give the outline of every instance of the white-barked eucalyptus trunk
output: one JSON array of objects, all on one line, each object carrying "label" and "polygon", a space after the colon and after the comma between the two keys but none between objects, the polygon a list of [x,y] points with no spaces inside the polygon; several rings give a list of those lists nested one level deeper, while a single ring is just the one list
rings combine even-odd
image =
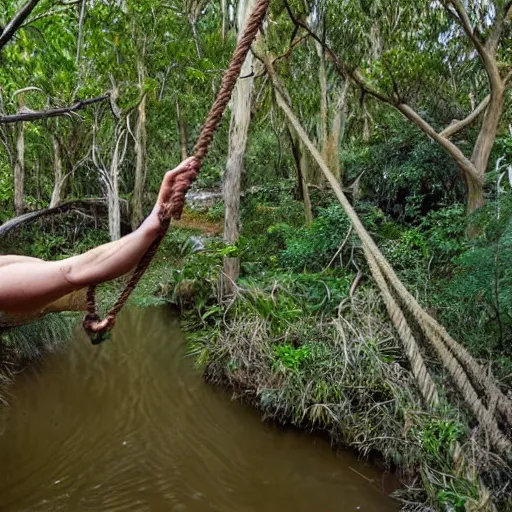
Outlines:
[{"label": "white-barked eucalyptus trunk", "polygon": [[24,189],[25,167],[25,161],[24,156],[25,148],[24,127],[24,123],[18,123],[16,127],[16,147],[13,172],[14,176],[14,204],[16,215],[22,215],[24,208]]},{"label": "white-barked eucalyptus trunk", "polygon": [[139,61],[138,65],[139,81],[139,88],[142,96],[139,104],[137,108],[137,118],[135,130],[135,145],[136,161],[134,185],[131,203],[131,226],[133,230],[137,229],[144,217],[143,206],[143,199],[146,182],[147,172],[147,142],[146,119],[147,97],[143,89],[145,71],[143,63]]},{"label": "white-barked eucalyptus trunk", "polygon": [[[225,210],[224,231],[224,240],[229,244],[235,244],[239,237],[239,222],[241,183],[246,145],[251,113],[251,104],[253,92],[253,79],[252,74],[254,62],[254,56],[249,52],[242,68],[241,73],[233,92],[232,101],[232,111],[229,135],[228,157],[224,177],[223,190]],[[237,258],[225,258],[223,274],[223,289],[225,293],[231,293],[239,272],[239,262]],[[255,4],[256,0],[240,0],[238,4],[237,17],[238,34],[241,35],[247,19]]]},{"label": "white-barked eucalyptus trunk", "polygon": [[53,159],[54,171],[54,184],[50,204],[50,208],[53,208],[57,206],[62,202],[64,194],[64,189],[66,180],[66,176],[63,171],[62,155],[60,142],[56,136],[52,136]]}]

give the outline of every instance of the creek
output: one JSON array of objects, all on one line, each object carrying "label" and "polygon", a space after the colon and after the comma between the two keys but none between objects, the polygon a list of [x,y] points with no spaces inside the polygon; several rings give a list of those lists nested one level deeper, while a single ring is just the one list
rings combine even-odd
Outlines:
[{"label": "creek", "polygon": [[19,375],[10,390],[10,406],[0,411],[0,512],[100,512],[220,511],[224,512],[339,511],[385,512],[398,510],[398,504],[381,490],[387,477],[349,452],[335,453],[323,437],[262,422],[257,411],[231,399],[231,393],[205,383],[188,355],[176,315],[167,308],[129,309],[121,315],[112,338],[103,346],[93,347],[78,328],[72,342],[35,362]]}]

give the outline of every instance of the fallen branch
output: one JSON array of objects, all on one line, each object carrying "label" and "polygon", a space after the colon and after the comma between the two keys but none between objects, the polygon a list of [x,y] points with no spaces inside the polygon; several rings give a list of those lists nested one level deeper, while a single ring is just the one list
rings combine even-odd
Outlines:
[{"label": "fallen branch", "polygon": [[107,100],[111,96],[107,92],[106,94],[96,97],[84,100],[81,100],[70,106],[51,109],[40,111],[28,111],[16,114],[0,117],[0,124],[4,124],[21,122],[25,122],[61,116],[73,113],[90,105]]},{"label": "fallen branch", "polygon": [[[93,210],[102,207],[106,208],[106,199],[85,199],[81,200],[75,200],[67,202],[55,207],[42,209],[24,214],[11,219],[0,226],[0,239],[23,226],[30,224],[43,217],[58,215],[71,212],[75,210],[82,212]],[[125,207],[127,211],[127,204],[125,200]]]}]

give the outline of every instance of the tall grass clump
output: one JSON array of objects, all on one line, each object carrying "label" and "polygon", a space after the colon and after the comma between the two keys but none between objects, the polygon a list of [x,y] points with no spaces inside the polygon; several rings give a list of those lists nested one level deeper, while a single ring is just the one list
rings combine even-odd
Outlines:
[{"label": "tall grass clump", "polygon": [[50,314],[34,322],[0,331],[0,403],[7,404],[7,400],[2,392],[12,381],[13,376],[28,361],[55,350],[71,339],[73,326],[76,322],[76,314]]},{"label": "tall grass clump", "polygon": [[[485,501],[503,505],[510,494],[505,483],[512,475],[504,463],[481,449],[473,438],[472,426],[462,407],[452,405],[442,396],[440,405],[434,409],[428,409],[422,400],[407,361],[384,310],[377,292],[372,287],[364,287],[350,299],[345,296],[335,313],[311,312],[306,293],[275,280],[267,283],[245,283],[230,302],[221,307],[217,305],[202,315],[189,337],[192,349],[208,380],[234,389],[239,397],[258,407],[266,418],[309,429],[327,432],[335,445],[354,447],[361,455],[375,458],[396,471],[405,486],[396,494],[403,502],[405,510],[492,510],[481,505]],[[450,389],[442,374],[435,375],[440,389]],[[468,461],[459,456],[461,449],[472,454],[472,460]]]}]

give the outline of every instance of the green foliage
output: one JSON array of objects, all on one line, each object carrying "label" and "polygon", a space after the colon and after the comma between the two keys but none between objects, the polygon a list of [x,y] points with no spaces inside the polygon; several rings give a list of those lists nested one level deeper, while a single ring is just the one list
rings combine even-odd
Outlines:
[{"label": "green foliage", "polygon": [[342,209],[339,205],[333,204],[330,207],[319,209],[318,216],[309,227],[290,231],[281,229],[285,239],[286,247],[279,256],[279,261],[281,266],[296,272],[306,271],[315,272],[323,270],[335,255],[348,232],[349,226],[349,221]]},{"label": "green foliage", "polygon": [[340,304],[347,296],[354,277],[351,273],[345,273],[338,271],[332,274],[320,273],[307,273],[295,274],[291,273],[287,274],[279,273],[273,275],[274,279],[278,280],[288,291],[291,295],[300,300],[302,310],[306,314],[312,314],[323,313],[334,314]]},{"label": "green foliage", "polygon": [[281,366],[293,372],[298,372],[300,367],[307,361],[310,356],[310,348],[306,345],[296,348],[289,344],[282,344],[280,345],[273,345],[272,349],[276,359],[277,368]]},{"label": "green foliage", "polygon": [[421,221],[420,228],[425,237],[425,247],[427,252],[426,257],[435,259],[437,264],[449,263],[463,252],[467,247],[467,242],[465,234],[468,225],[464,207],[459,204],[455,204],[442,209],[430,211]]},{"label": "green foliage", "polygon": [[207,219],[211,221],[220,221],[224,219],[225,211],[224,207],[224,203],[221,201],[217,201],[213,206],[208,209],[207,215]]},{"label": "green foliage", "polygon": [[271,269],[276,269],[279,265],[279,254],[285,247],[285,240],[284,233],[303,225],[304,219],[303,206],[292,197],[291,184],[285,181],[280,186],[264,187],[244,199],[242,207],[242,231],[237,245],[239,249],[242,261],[242,269],[248,275]]},{"label": "green foliage", "polygon": [[44,352],[55,349],[71,339],[71,334],[72,328],[76,321],[76,315],[70,314],[51,314],[31,323],[6,330],[0,333],[0,342],[13,351],[18,359],[33,359],[42,355]]},{"label": "green foliage", "polygon": [[497,203],[488,205],[484,210],[479,212],[481,235],[473,241],[469,248],[456,259],[457,268],[456,275],[449,285],[448,292],[451,297],[464,297],[464,308],[467,321],[477,324],[480,337],[485,332],[486,342],[482,344],[482,339],[473,342],[482,346],[481,350],[494,350],[510,352],[509,347],[512,340],[512,274],[509,269],[512,256],[512,206],[511,195]]},{"label": "green foliage", "polygon": [[197,317],[202,317],[207,311],[207,307],[212,305],[217,297],[217,289],[223,258],[236,249],[216,241],[210,241],[204,250],[189,254],[184,258],[182,268],[175,268],[170,270],[170,277],[168,285],[169,289],[167,294],[170,301],[178,305],[183,309],[193,309]]},{"label": "green foliage", "polygon": [[422,447],[433,456],[437,457],[441,455],[449,455],[450,451],[453,447],[454,443],[459,441],[464,434],[464,430],[460,424],[453,421],[449,421],[442,419],[434,419],[424,426],[418,434],[421,440]]},{"label": "green foliage", "polygon": [[393,218],[418,223],[422,215],[463,198],[463,189],[457,168],[453,161],[441,148],[424,139],[422,134],[412,132],[409,127],[404,138],[403,122],[399,122],[395,138],[378,141],[369,148],[356,148],[345,153],[344,158],[351,177],[362,175],[361,182],[364,198],[379,206],[385,213]]},{"label": "green foliage", "polygon": [[[11,200],[13,196],[13,184],[11,176],[11,170],[8,164],[4,159],[0,158],[0,204],[7,205]],[[11,213],[10,208],[3,207],[0,212],[0,222],[3,222],[7,220]]]},{"label": "green foliage", "polygon": [[103,230],[94,228],[94,222],[84,222],[82,217],[71,214],[62,217],[57,221],[48,221],[42,220],[19,231],[9,241],[2,241],[2,249],[6,252],[25,255],[48,260],[60,259],[83,253],[88,250],[109,241],[108,234]]}]

